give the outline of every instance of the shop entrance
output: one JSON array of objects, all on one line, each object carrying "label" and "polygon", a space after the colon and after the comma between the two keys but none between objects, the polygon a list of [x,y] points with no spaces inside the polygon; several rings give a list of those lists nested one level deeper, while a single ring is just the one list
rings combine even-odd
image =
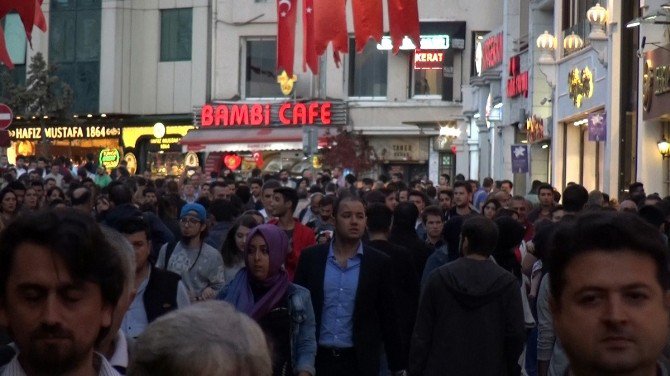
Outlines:
[{"label": "shop entrance", "polygon": [[584,117],[570,122],[565,122],[561,124],[563,151],[562,189],[564,189],[568,183],[574,182],[582,185],[589,191],[597,189],[602,190],[602,179],[604,171],[604,148],[601,144],[601,142],[589,140],[588,126],[588,118]]}]

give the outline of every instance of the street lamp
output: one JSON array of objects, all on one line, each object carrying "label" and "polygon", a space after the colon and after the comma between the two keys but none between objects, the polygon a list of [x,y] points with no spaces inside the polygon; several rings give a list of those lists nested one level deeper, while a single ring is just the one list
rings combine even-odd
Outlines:
[{"label": "street lamp", "polygon": [[670,157],[670,144],[666,139],[664,136],[657,144],[658,149],[663,159]]},{"label": "street lamp", "polygon": [[604,29],[607,19],[607,10],[597,3],[587,11],[587,18],[591,25],[591,31],[589,35],[589,39],[596,40],[606,40],[607,36]]},{"label": "street lamp", "polygon": [[539,36],[536,41],[536,45],[541,52],[539,59],[539,64],[553,64],[554,60],[553,53],[556,47],[557,43],[556,38],[552,35],[545,29],[544,33]]}]

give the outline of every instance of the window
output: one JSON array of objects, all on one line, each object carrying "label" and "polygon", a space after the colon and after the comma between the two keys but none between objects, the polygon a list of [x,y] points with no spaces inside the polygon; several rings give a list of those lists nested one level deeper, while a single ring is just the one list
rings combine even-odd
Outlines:
[{"label": "window", "polygon": [[353,38],[350,41],[349,68],[349,85],[348,92],[350,97],[386,97],[387,91],[388,51],[377,50],[377,43],[371,40],[367,43],[363,52],[359,54],[355,52],[355,42]]},{"label": "window", "polygon": [[488,31],[474,31],[471,33],[472,37],[471,54],[470,77],[475,77],[481,75],[482,63],[482,52],[484,36],[490,32]]},{"label": "window", "polygon": [[247,40],[246,45],[245,93],[246,97],[257,98],[274,98],[283,97],[278,83],[277,85],[276,58],[276,39]]},{"label": "window", "polygon": [[[11,59],[15,66],[13,70],[8,70],[4,65],[0,66],[0,77],[7,73],[14,84],[24,85],[26,80],[26,55],[27,41],[23,25],[17,13],[12,13],[7,15],[2,21],[7,50]],[[0,79],[0,98],[0,102],[4,101],[9,94],[6,92],[2,82]]]},{"label": "window", "polygon": [[99,107],[100,64],[101,42],[101,0],[52,0],[50,4],[49,25],[49,63],[56,67],[56,75],[74,91],[73,103],[70,109],[73,113],[90,112],[97,112]]},{"label": "window", "polygon": [[[443,53],[441,69],[414,69],[415,65],[414,61],[411,62],[413,84],[411,93],[412,97],[440,97],[444,100],[449,101],[453,101],[454,61],[454,50],[449,49],[445,50],[440,50],[439,53]],[[416,58],[416,53],[412,55]]]},{"label": "window", "polygon": [[160,60],[164,62],[169,61],[187,61],[191,60],[192,35],[192,8],[180,8],[178,9],[169,9],[161,10],[161,41]]}]

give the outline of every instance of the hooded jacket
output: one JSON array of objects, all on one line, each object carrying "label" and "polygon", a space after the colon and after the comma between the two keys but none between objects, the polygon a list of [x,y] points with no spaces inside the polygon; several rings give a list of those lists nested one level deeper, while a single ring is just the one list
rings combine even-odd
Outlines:
[{"label": "hooded jacket", "polygon": [[431,275],[422,293],[411,345],[409,365],[410,375],[490,375],[501,376],[518,374],[517,364],[525,341],[525,331],[523,310],[518,282],[513,275],[489,260],[479,261],[464,257],[441,267]]}]

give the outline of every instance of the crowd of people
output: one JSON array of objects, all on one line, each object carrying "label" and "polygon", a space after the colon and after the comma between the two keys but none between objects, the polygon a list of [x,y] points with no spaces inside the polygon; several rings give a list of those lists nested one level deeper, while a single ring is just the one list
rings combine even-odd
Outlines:
[{"label": "crowd of people", "polygon": [[0,325],[5,339],[0,351],[0,375],[76,374],[81,375],[429,375],[668,375],[670,312],[668,236],[670,229],[670,198],[646,194],[642,183],[633,183],[621,202],[572,182],[561,192],[547,183],[534,182],[529,193],[515,192],[512,182],[484,178],[481,182],[442,175],[436,185],[422,178],[407,183],[401,174],[360,179],[337,168],[291,177],[288,171],[264,175],[258,170],[245,180],[228,171],[216,176],[193,169],[174,179],[129,174],[123,165],[109,174],[90,160],[73,167],[58,159],[29,161],[19,158],[15,167],[0,159],[4,185],[0,193]]}]

